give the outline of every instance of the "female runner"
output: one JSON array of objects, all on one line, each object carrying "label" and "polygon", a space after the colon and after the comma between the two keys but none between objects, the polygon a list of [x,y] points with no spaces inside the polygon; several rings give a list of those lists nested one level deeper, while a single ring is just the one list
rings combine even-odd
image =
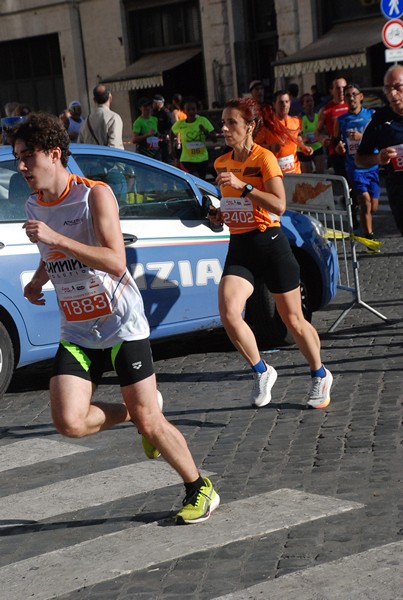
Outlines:
[{"label": "female runner", "polygon": [[251,403],[260,408],[271,401],[271,389],[277,378],[276,370],[264,362],[260,355],[254,334],[242,317],[246,301],[253,294],[255,278],[263,277],[274,298],[278,312],[311,368],[312,383],[308,399],[308,405],[315,408],[324,408],[330,403],[330,391],[333,379],[331,373],[323,366],[320,355],[320,342],[316,330],[303,316],[301,300],[299,267],[280,224],[280,217],[286,209],[286,199],[281,170],[273,153],[257,145],[253,141],[261,123],[260,106],[251,98],[240,98],[226,102],[222,117],[222,130],[226,143],[233,150],[216,159],[214,164],[217,174],[217,182],[222,194],[220,209],[209,216],[215,224],[226,223],[230,230],[229,248],[219,289],[219,309],[222,322],[230,339],[239,352],[251,366],[254,373],[254,384],[251,396]]}]

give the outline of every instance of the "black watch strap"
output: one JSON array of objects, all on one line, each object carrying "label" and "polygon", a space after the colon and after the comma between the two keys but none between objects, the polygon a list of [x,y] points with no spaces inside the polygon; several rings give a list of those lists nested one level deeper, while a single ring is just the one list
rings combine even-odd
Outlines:
[{"label": "black watch strap", "polygon": [[254,189],[254,186],[251,184],[246,184],[243,189],[240,196],[243,197],[244,197]]}]

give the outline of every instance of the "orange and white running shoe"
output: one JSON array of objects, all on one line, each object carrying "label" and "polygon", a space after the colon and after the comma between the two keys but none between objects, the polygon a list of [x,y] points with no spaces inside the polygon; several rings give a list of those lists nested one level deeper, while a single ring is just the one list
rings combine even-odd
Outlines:
[{"label": "orange and white running shoe", "polygon": [[330,392],[332,385],[333,377],[330,371],[325,368],[326,374],[324,378],[318,377],[313,377],[312,380],[311,390],[310,390],[307,403],[310,407],[318,409],[324,408],[328,406],[330,402]]}]

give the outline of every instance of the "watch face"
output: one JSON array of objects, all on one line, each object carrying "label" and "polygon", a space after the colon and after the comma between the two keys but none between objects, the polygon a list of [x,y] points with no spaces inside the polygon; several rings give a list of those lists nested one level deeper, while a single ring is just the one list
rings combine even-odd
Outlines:
[{"label": "watch face", "polygon": [[241,196],[244,197],[250,192],[253,190],[253,185],[251,184],[246,184],[243,189]]}]

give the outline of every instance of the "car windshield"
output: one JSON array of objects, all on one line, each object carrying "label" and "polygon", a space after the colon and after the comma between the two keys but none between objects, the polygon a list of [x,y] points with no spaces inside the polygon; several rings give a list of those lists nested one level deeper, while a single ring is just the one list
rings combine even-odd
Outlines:
[{"label": "car windshield", "polygon": [[163,169],[157,169],[140,162],[130,161],[109,156],[73,153],[74,158],[84,175],[90,179],[107,183],[112,189],[118,201],[121,219],[178,219],[200,219],[200,206],[190,185],[183,179]]}]

